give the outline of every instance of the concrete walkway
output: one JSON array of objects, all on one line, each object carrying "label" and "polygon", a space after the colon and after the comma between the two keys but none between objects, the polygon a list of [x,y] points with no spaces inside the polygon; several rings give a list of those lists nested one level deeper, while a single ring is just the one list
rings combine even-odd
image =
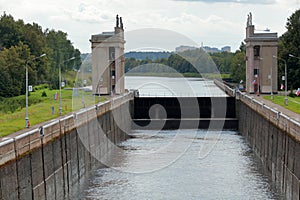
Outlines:
[{"label": "concrete walkway", "polygon": [[258,96],[253,94],[251,95],[250,96],[254,98],[258,101],[262,102],[266,105],[272,108],[281,112],[282,113],[283,113],[291,118],[292,118],[297,121],[300,122],[300,114],[298,114],[281,106],[270,101],[263,98],[265,96],[263,95]]}]

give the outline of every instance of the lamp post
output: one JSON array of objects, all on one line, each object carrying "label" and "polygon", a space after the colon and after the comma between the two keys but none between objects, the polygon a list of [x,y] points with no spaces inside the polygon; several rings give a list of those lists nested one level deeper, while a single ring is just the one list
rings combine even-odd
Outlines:
[{"label": "lamp post", "polygon": [[300,60],[300,57],[294,56],[293,54],[289,54],[290,57],[296,58]]},{"label": "lamp post", "polygon": [[46,54],[43,54],[39,56],[32,59],[27,60],[26,63],[25,67],[26,71],[26,108],[25,123],[26,128],[29,128],[30,124],[29,123],[28,108],[28,63],[35,60],[40,58],[44,56],[46,56]]},{"label": "lamp post", "polygon": [[60,93],[59,98],[60,102],[59,111],[60,115],[62,115],[62,97],[61,86],[62,82],[61,77],[61,64],[62,64],[71,60],[74,60],[75,58],[76,57],[72,57],[64,61],[59,64],[59,87]]},{"label": "lamp post", "polygon": [[278,56],[273,55],[273,57],[281,60],[285,63],[285,78],[284,76],[285,80],[285,95],[284,104],[287,105],[288,105],[287,90],[287,65],[286,60],[285,60],[281,58],[276,57]]},{"label": "lamp post", "polygon": [[262,71],[263,65],[263,58],[261,57],[259,57],[260,63],[259,64],[259,68],[257,74],[258,89],[257,94],[259,96],[261,92],[261,77],[260,76],[261,72],[259,71]]},{"label": "lamp post", "polygon": [[85,108],[84,93],[84,67],[82,67],[82,73],[81,74],[82,78],[81,76],[82,80],[82,108]]},{"label": "lamp post", "polygon": [[270,72],[271,87],[271,100],[274,100],[273,89],[273,64],[272,66],[273,62],[272,60],[272,62]]}]

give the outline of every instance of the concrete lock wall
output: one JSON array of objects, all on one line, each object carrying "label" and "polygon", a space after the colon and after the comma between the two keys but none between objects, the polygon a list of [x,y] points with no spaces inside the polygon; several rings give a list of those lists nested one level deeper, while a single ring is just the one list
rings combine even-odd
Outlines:
[{"label": "concrete lock wall", "polygon": [[128,94],[80,111],[60,119],[54,120],[50,123],[25,133],[14,138],[8,139],[0,143],[0,199],[72,199],[72,194],[76,194],[80,184],[86,176],[90,170],[105,164],[100,162],[105,157],[109,158],[109,153],[112,146],[126,139],[131,125],[130,117],[121,117],[129,113],[129,101],[133,98],[132,94]]},{"label": "concrete lock wall", "polygon": [[237,101],[237,106],[239,111],[239,130],[241,134],[245,136],[250,145],[262,161],[264,168],[264,173],[268,175],[285,197],[287,199],[300,199],[300,130],[300,124],[284,115],[283,114],[264,105],[247,96],[239,95],[239,101]]},{"label": "concrete lock wall", "polygon": [[239,131],[246,139],[253,150],[260,159],[264,167],[264,173],[269,176],[272,181],[282,193],[285,199],[291,199],[296,200],[300,199],[300,123],[289,117],[269,107],[249,96],[228,87],[220,81],[215,81],[216,85],[223,89],[227,94],[236,98],[236,104],[237,116],[239,120]]}]

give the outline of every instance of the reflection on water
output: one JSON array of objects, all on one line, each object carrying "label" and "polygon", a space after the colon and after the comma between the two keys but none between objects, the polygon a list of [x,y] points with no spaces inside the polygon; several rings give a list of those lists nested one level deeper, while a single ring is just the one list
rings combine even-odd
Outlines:
[{"label": "reflection on water", "polygon": [[175,96],[179,97],[180,96],[187,97],[196,96],[203,97],[226,96],[226,94],[214,84],[212,80],[206,80],[199,78],[179,78],[157,77],[150,77],[144,76],[146,77],[136,76],[126,76],[125,79],[125,88],[130,90],[131,89],[138,89],[140,96],[163,96],[161,97],[168,96]]},{"label": "reflection on water", "polygon": [[[221,132],[217,132],[201,130],[181,130],[179,131],[159,131],[157,134],[152,131],[136,131],[133,133],[136,137],[122,143],[121,146],[123,151],[119,152],[120,155],[115,158],[114,166],[111,168],[98,169],[87,185],[85,190],[80,198],[89,199],[202,199],[279,199],[279,195],[273,190],[267,178],[261,174],[260,164],[251,150],[244,141],[243,137],[234,132],[225,131]],[[174,136],[180,135],[181,141],[176,144],[178,149],[183,149],[181,146],[189,147],[183,152],[179,153],[175,148],[173,152],[168,151],[165,147],[174,142]],[[178,153],[178,158],[164,166],[148,172],[151,167],[168,159],[174,152]],[[152,155],[159,152],[159,156]]]}]

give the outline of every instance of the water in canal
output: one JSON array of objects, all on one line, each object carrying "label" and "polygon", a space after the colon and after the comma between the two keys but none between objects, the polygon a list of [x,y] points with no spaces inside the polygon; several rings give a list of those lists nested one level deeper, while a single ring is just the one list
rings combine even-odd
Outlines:
[{"label": "water in canal", "polygon": [[121,144],[122,149],[110,168],[102,168],[95,171],[92,178],[88,182],[85,189],[80,198],[89,199],[135,199],[139,200],[150,199],[279,199],[279,196],[271,185],[267,177],[262,174],[261,165],[258,159],[247,145],[243,138],[235,132],[227,131],[184,130],[168,131],[146,131],[134,131],[132,134],[136,137],[126,141]]},{"label": "water in canal", "polygon": [[[109,168],[100,168],[91,175],[79,197],[81,199],[135,199],[139,200],[158,199],[261,199],[281,199],[273,188],[268,178],[263,175],[260,162],[242,136],[233,131],[184,130],[156,131],[135,130],[131,133],[134,137],[120,144],[121,149],[114,154]],[[158,77],[126,77],[126,89],[139,89],[141,96],[226,96],[224,92],[214,85],[212,81],[200,79],[166,78]]]}]

